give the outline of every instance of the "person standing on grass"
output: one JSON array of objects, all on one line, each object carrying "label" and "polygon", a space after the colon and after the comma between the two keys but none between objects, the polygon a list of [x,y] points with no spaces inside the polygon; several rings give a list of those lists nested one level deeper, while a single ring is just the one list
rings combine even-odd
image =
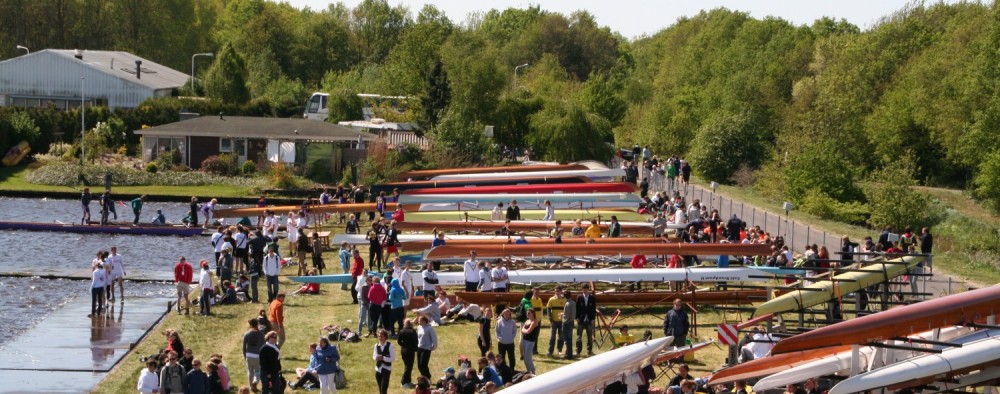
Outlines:
[{"label": "person standing on grass", "polygon": [[319,345],[316,350],[316,356],[319,364],[316,371],[320,384],[320,394],[331,394],[336,393],[335,377],[339,369],[339,364],[340,356],[337,348],[331,345],[327,337],[321,336],[318,341]]},{"label": "person standing on grass", "polygon": [[310,242],[302,227],[298,227],[296,231],[297,233],[295,244],[291,246],[297,249],[296,256],[298,261],[297,276],[304,276],[308,270],[306,264],[306,255],[311,249]]},{"label": "person standing on grass", "polygon": [[555,289],[555,294],[549,298],[546,304],[547,311],[550,319],[550,335],[547,356],[552,357],[554,350],[561,354],[564,344],[564,338],[561,337],[563,323],[561,314],[567,300],[563,297],[563,289],[561,285],[557,285]]},{"label": "person standing on grass", "polygon": [[481,357],[486,355],[492,348],[492,339],[490,331],[493,324],[492,317],[493,319],[493,308],[487,305],[483,308],[483,315],[476,320],[479,326],[477,337],[477,344],[481,353]]},{"label": "person standing on grass", "polygon": [[147,196],[146,195],[142,195],[135,199],[131,200],[131,207],[134,214],[134,218],[133,225],[136,226],[138,225],[141,212],[143,204]]},{"label": "person standing on grass", "polygon": [[401,387],[408,390],[414,388],[411,377],[414,365],[414,361],[418,345],[418,335],[412,320],[408,319],[404,322],[404,327],[399,331],[398,336],[397,343],[399,347],[404,364],[404,369],[401,381]]},{"label": "person standing on grass", "polygon": [[259,353],[261,348],[265,343],[264,334],[259,330],[257,318],[248,319],[249,328],[243,337],[242,351],[247,365],[248,381],[251,387],[252,391],[256,392],[258,383],[261,381],[260,370],[260,358]]},{"label": "person standing on grass", "polygon": [[388,340],[388,332],[383,329],[378,331],[378,343],[374,344],[373,358],[375,361],[375,374],[377,386],[380,394],[388,394],[389,390],[390,380],[392,368],[392,362],[394,362],[396,357],[396,350]]},{"label": "person standing on grass", "polygon": [[370,307],[370,302],[368,298],[368,294],[373,279],[368,275],[367,270],[362,270],[358,277],[356,282],[352,286],[352,294],[356,295],[360,300],[359,304],[358,323],[357,333],[360,334],[364,328],[366,338],[371,337],[375,333],[368,329],[368,314]]},{"label": "person standing on grass", "polygon": [[269,248],[266,256],[264,257],[262,269],[265,276],[268,295],[268,303],[271,303],[276,297],[279,291],[278,276],[280,272],[280,257],[276,254],[274,250]]},{"label": "person standing on grass", "polygon": [[177,290],[177,301],[176,303],[178,315],[181,311],[181,302],[184,301],[186,305],[185,314],[189,315],[191,303],[189,299],[190,289],[190,285],[193,279],[193,267],[186,261],[186,257],[180,257],[180,262],[175,265],[174,270],[175,285]]},{"label": "person standing on grass", "polygon": [[120,301],[124,303],[124,291],[123,286],[125,273],[122,256],[117,253],[117,249],[114,245],[110,250],[111,252],[107,259],[107,262],[110,266],[111,275],[109,279],[111,287],[110,298],[112,302],[115,300],[114,293],[114,288],[116,284],[119,290]]},{"label": "person standing on grass", "polygon": [[268,313],[268,319],[271,323],[274,331],[278,334],[276,345],[280,349],[285,341],[285,331],[284,322],[283,305],[285,298],[285,292],[278,292],[274,301],[270,302]]},{"label": "person standing on grass", "polygon": [[479,262],[476,258],[478,253],[474,250],[470,252],[470,258],[464,262],[463,269],[465,280],[465,291],[470,292],[476,292],[480,281],[479,266]]},{"label": "person standing on grass", "polygon": [[250,260],[247,265],[248,272],[250,277],[250,297],[253,303],[259,302],[258,293],[258,281],[263,274],[263,269],[264,250],[266,247],[267,241],[260,230],[257,230],[254,235],[250,240],[249,245]]},{"label": "person standing on grass", "polygon": [[390,308],[387,319],[385,319],[386,325],[390,332],[390,337],[395,337],[397,329],[397,320],[400,330],[403,326],[403,319],[405,307],[404,303],[407,298],[406,291],[401,287],[399,279],[392,279],[388,291],[388,300],[390,304]]},{"label": "person standing on grass", "polygon": [[219,261],[217,265],[218,274],[220,282],[230,281],[231,282],[233,278],[234,259],[231,245],[227,243],[223,245],[222,252],[219,258]]},{"label": "person standing on grass", "polygon": [[663,323],[664,333],[665,336],[673,336],[673,341],[672,346],[678,347],[685,345],[687,335],[689,328],[689,323],[687,315],[683,308],[683,301],[678,298],[673,300],[673,308],[667,312]]},{"label": "person standing on grass", "polygon": [[[338,253],[338,257],[344,274],[351,273],[351,269],[352,255],[351,249],[347,242],[343,242],[340,250]],[[341,290],[348,290],[347,284],[342,284]],[[357,282],[357,278],[354,276],[351,286],[352,286]],[[355,296],[351,298],[356,298],[356,294]]]},{"label": "person standing on grass", "polygon": [[319,275],[323,275],[323,269],[325,268],[325,264],[322,257],[323,250],[323,246],[318,233],[314,231],[311,235],[311,243],[312,262],[314,267],[318,272]]},{"label": "person standing on grass", "polygon": [[167,362],[160,371],[159,378],[160,393],[165,394],[184,394],[186,372],[183,366],[178,363],[178,354],[174,351],[169,351],[167,358]]},{"label": "person standing on grass", "polygon": [[[359,252],[355,249],[352,250],[353,259],[353,263],[351,268],[351,272],[353,283],[360,283],[359,279],[363,273],[367,278],[367,271],[364,267],[364,261]],[[351,288],[352,297],[354,305],[358,303],[358,293],[360,290],[360,285],[356,285]],[[364,295],[367,297],[367,290]]]},{"label": "person standing on grass", "polygon": [[277,345],[278,336],[278,332],[270,331],[265,336],[266,343],[259,352],[260,357],[262,390],[262,394],[282,394],[277,389],[280,385],[280,375],[282,368],[280,360],[280,351]]},{"label": "person standing on grass", "polygon": [[419,328],[417,329],[418,337],[417,360],[418,368],[422,377],[429,379],[432,377],[431,373],[429,369],[429,365],[431,354],[438,347],[438,338],[427,316],[419,316]]},{"label": "person standing on grass", "polygon": [[590,293],[590,285],[585,283],[582,287],[582,294],[576,299],[577,309],[577,314],[576,319],[578,325],[576,343],[577,350],[576,354],[582,354],[582,333],[586,332],[588,356],[593,356],[594,322],[596,315],[596,311],[597,301],[595,296]]},{"label": "person standing on grass", "polygon": [[205,316],[211,316],[211,299],[213,295],[214,288],[209,268],[208,262],[202,259],[200,263],[201,270],[199,278],[199,285],[201,289],[201,296],[199,297],[200,315]]},{"label": "person standing on grass", "polygon": [[515,347],[514,343],[516,338],[517,327],[517,323],[512,317],[512,313],[510,308],[504,308],[499,319],[497,320],[495,328],[498,342],[498,352],[497,357],[502,358],[506,355],[510,368],[515,368]]},{"label": "person standing on grass", "polygon": [[521,327],[521,352],[527,372],[535,374],[535,367],[533,361],[533,356],[535,347],[538,340],[538,336],[541,329],[537,314],[534,309],[526,309],[527,319]]},{"label": "person standing on grass", "polygon": [[425,264],[425,268],[422,272],[421,277],[422,275],[424,294],[432,297],[436,297],[435,290],[435,286],[439,285],[439,280],[436,273],[434,269],[433,263],[429,262]]},{"label": "person standing on grass", "polygon": [[247,262],[249,255],[249,244],[250,242],[249,229],[242,225],[238,225],[236,232],[234,235],[235,246],[233,251],[234,263],[234,273],[244,273],[247,269]]},{"label": "person standing on grass", "polygon": [[194,359],[192,362],[191,369],[187,372],[184,385],[185,387],[184,394],[209,394],[209,376],[201,368],[201,359]]},{"label": "person standing on grass", "polygon": [[146,361],[146,367],[148,368],[142,370],[139,377],[137,388],[140,394],[153,394],[154,391],[158,393],[160,389],[159,382],[159,378],[157,374],[158,361],[151,359]]},{"label": "person standing on grass", "polygon": [[[373,278],[373,280],[368,291],[369,308],[368,319],[369,332],[375,332],[383,318],[382,319],[383,308],[382,304],[387,300],[387,293],[385,287],[381,284],[377,278]],[[384,324],[382,328],[388,328]]]},{"label": "person standing on grass", "polygon": [[563,309],[561,314],[562,326],[562,342],[565,343],[567,351],[566,350],[565,359],[569,360],[574,358],[573,347],[573,335],[576,312],[576,302],[572,301],[570,289],[563,292],[563,298],[565,299]]}]

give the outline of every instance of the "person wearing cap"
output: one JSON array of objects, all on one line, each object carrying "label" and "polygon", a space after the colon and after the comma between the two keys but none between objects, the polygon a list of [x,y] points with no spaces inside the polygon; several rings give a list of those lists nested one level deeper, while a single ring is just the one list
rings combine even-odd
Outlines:
[{"label": "person wearing cap", "polygon": [[201,297],[199,297],[200,314],[203,316],[211,316],[210,308],[211,304],[210,300],[213,294],[214,287],[211,276],[208,262],[201,259],[200,264],[201,270],[199,278],[199,285],[201,289]]},{"label": "person wearing cap", "polygon": [[454,367],[449,366],[443,370],[445,375],[440,379],[436,382],[436,388],[442,389],[448,386],[448,382],[453,380],[458,381],[455,375],[456,371]]},{"label": "person wearing cap", "polygon": [[164,215],[163,214],[161,209],[157,209],[156,211],[156,215],[151,222],[151,224],[156,225],[164,225],[166,224],[166,220]]},{"label": "person wearing cap", "polygon": [[221,254],[218,261],[218,274],[221,282],[228,281],[232,281],[234,264],[234,257],[232,251],[232,247],[228,242],[224,242],[221,250]]}]

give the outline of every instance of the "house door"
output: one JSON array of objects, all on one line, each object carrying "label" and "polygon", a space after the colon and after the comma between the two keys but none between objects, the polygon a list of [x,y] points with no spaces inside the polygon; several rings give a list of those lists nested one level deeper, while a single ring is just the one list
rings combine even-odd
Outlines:
[{"label": "house door", "polygon": [[233,155],[236,156],[239,165],[242,165],[247,159],[247,140],[243,139],[234,139],[233,142]]}]

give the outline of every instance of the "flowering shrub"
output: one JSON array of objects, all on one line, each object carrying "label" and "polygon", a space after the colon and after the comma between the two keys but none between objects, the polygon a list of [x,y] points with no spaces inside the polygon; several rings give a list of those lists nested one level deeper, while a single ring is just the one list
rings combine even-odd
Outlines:
[{"label": "flowering shrub", "polygon": [[25,178],[28,183],[61,186],[73,186],[78,184],[81,172],[86,184],[103,184],[105,172],[110,172],[117,186],[145,186],[149,185],[176,186],[227,185],[236,187],[263,188],[268,181],[259,178],[218,176],[195,171],[187,172],[162,171],[155,173],[148,172],[143,170],[119,166],[86,166],[81,169],[78,163],[54,162],[27,173]]}]

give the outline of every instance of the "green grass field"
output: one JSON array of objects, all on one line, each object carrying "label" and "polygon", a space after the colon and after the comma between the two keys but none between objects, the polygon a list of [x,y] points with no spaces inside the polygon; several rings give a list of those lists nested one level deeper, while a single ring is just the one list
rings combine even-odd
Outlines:
[{"label": "green grass field", "polygon": [[[166,345],[165,336],[158,334],[168,327],[179,331],[185,346],[193,349],[196,357],[203,357],[215,353],[220,353],[231,372],[234,388],[248,383],[241,347],[247,319],[254,317],[265,304],[244,304],[232,306],[220,306],[213,308],[213,317],[182,316],[173,312],[110,373],[94,391],[105,393],[133,393],[142,364],[137,361],[138,356],[157,352]],[[317,341],[322,325],[331,324],[357,328],[358,307],[352,303],[349,291],[342,291],[338,285],[323,285],[320,295],[287,296],[285,305],[286,341],[282,351],[282,363],[286,379],[294,378],[294,368],[308,366],[308,345]],[[463,355],[474,359],[480,356],[475,342],[477,325],[468,321],[435,327],[439,340],[439,349],[432,354],[431,367],[434,382],[448,366],[457,366],[456,360]],[[367,338],[359,343],[341,343],[341,366],[345,371],[348,381],[347,393],[371,393],[375,382],[373,369],[372,346],[377,341],[373,338]],[[662,317],[667,308],[659,306],[617,323],[629,325],[633,334],[639,336],[647,329],[652,331],[655,337],[662,337]],[[723,364],[726,352],[723,347],[709,346],[696,354],[696,361],[691,364],[695,376],[706,375]],[[539,342],[540,356],[535,357],[536,369],[541,373],[566,365],[566,360],[546,357],[549,334],[548,326],[543,324]],[[709,308],[704,308],[697,316],[697,337],[707,339],[716,337],[714,329],[724,315]],[[403,366],[401,361],[394,364],[392,393],[410,392],[399,387]],[[325,260],[334,273],[339,273],[340,269],[335,250],[324,253]],[[281,290],[290,293],[299,286],[282,277]],[[595,342],[595,352],[600,353],[611,349],[611,340],[607,338],[599,348]],[[662,387],[675,374],[670,372],[655,383]],[[600,309],[609,317],[617,308],[608,306]],[[621,308],[622,316],[634,313],[634,309]],[[282,274],[295,275],[295,267],[286,269]],[[728,319],[737,319],[735,315],[729,314]],[[518,366],[523,369],[523,363],[519,361]]]}]

